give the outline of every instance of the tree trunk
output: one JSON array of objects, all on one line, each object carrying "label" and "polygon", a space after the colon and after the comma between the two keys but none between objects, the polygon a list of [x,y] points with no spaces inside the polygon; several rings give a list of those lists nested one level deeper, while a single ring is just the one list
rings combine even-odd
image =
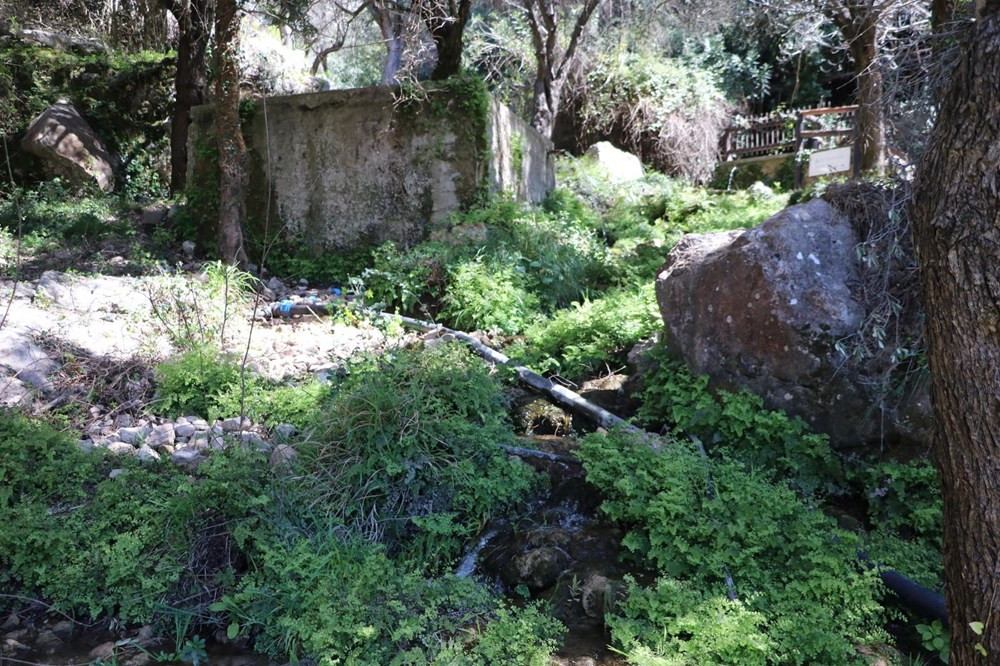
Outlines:
[{"label": "tree trunk", "polygon": [[187,142],[190,123],[190,108],[205,103],[207,95],[206,53],[211,34],[213,0],[176,0],[166,5],[177,21],[179,30],[175,79],[175,101],[172,114],[171,129],[171,192],[178,193],[185,189],[188,157],[187,152]]},{"label": "tree trunk", "polygon": [[380,82],[381,85],[392,85],[397,83],[397,74],[401,66],[404,45],[402,35],[403,23],[401,15],[396,11],[387,6],[384,2],[373,2],[369,7],[374,16],[386,47],[386,59]]},{"label": "tree trunk", "polygon": [[215,88],[215,112],[214,116],[217,139],[220,177],[220,194],[218,238],[220,255],[226,263],[245,266],[248,260],[243,243],[242,226],[246,216],[246,199],[248,187],[248,153],[242,135],[239,114],[239,69],[236,52],[238,47],[240,19],[236,0],[218,0],[216,11],[215,34],[215,55],[217,59],[217,76]]},{"label": "tree trunk", "polygon": [[533,106],[531,124],[539,133],[548,138],[552,137],[561,99],[561,82],[546,79],[544,74],[537,74],[534,86]]},{"label": "tree trunk", "polygon": [[858,106],[857,119],[858,139],[860,143],[860,171],[864,172],[873,170],[880,171],[884,165],[885,135],[882,107],[883,95],[883,78],[878,61],[877,26],[877,18],[873,17],[865,23],[855,39],[851,43],[850,49],[856,68],[858,87]]},{"label": "tree trunk", "polygon": [[[953,75],[915,181],[912,213],[914,238],[920,261],[935,424],[935,456],[941,479],[944,508],[944,559],[951,634],[951,665],[1000,664],[1000,403],[1000,183],[1000,20],[1000,0],[989,0],[965,57]],[[970,623],[984,624],[982,636],[977,635]]]},{"label": "tree trunk", "polygon": [[431,0],[422,4],[422,12],[425,24],[433,39],[437,52],[437,61],[431,75],[431,80],[443,80],[460,72],[464,30],[470,16],[472,0],[459,0],[457,7],[453,1],[445,7],[440,0]]}]

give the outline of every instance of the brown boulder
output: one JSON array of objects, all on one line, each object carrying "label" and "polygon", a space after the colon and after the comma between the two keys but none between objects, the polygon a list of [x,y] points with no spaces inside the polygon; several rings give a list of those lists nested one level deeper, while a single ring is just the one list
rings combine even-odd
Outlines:
[{"label": "brown boulder", "polygon": [[664,341],[670,351],[682,359],[693,373],[708,375],[714,387],[732,390],[746,388],[762,397],[767,407],[802,417],[818,431],[828,434],[834,447],[850,447],[893,435],[910,439],[923,437],[912,416],[906,424],[893,414],[882,420],[867,389],[874,383],[863,369],[847,363],[834,345],[857,331],[866,316],[865,309],[853,291],[860,278],[856,249],[858,238],[849,220],[824,201],[818,199],[783,210],[752,230],[685,236],[670,253],[656,280],[657,299],[665,325]]},{"label": "brown boulder", "polygon": [[81,184],[93,181],[104,191],[111,191],[114,187],[114,163],[111,154],[86,121],[70,103],[58,102],[38,116],[30,125],[21,143],[22,149],[40,158],[46,171],[53,176],[65,177],[73,182]]}]

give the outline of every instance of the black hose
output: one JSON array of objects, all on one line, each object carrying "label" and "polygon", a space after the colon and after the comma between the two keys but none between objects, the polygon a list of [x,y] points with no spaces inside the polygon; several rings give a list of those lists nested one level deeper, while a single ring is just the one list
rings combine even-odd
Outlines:
[{"label": "black hose", "polygon": [[[901,604],[918,615],[931,620],[938,620],[946,629],[948,626],[948,614],[946,601],[944,596],[919,584],[915,581],[896,571],[888,569],[879,569],[879,576],[888,589],[893,592]],[[870,568],[876,567],[865,552],[858,552],[858,559],[863,562]]]}]

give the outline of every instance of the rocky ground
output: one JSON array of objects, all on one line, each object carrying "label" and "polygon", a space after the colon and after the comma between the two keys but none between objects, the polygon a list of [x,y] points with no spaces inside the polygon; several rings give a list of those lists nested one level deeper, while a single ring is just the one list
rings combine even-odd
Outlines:
[{"label": "rocky ground", "polygon": [[96,444],[129,443],[131,429],[157,429],[172,425],[176,436],[184,440],[190,425],[218,437],[220,433],[193,415],[183,422],[165,422],[149,415],[156,398],[153,368],[192,341],[214,342],[239,359],[246,355],[248,367],[275,381],[294,381],[313,375],[323,379],[349,357],[394,343],[381,329],[363,321],[350,325],[316,317],[271,320],[253,316],[255,305],[260,313],[270,308],[272,299],[307,298],[309,289],[289,289],[274,279],[261,296],[219,288],[199,272],[137,277],[121,276],[84,276],[48,270],[37,279],[18,283],[0,281],[0,405],[20,405],[39,415],[76,404],[72,424],[85,432],[86,437]]}]

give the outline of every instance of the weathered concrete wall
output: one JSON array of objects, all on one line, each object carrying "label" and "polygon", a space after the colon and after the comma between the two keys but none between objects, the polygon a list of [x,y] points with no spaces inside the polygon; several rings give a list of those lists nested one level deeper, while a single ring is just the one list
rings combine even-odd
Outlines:
[{"label": "weathered concrete wall", "polygon": [[[313,251],[348,250],[390,240],[410,245],[426,237],[429,226],[481,198],[488,191],[505,191],[527,201],[540,202],[555,183],[549,143],[497,102],[478,104],[462,95],[462,88],[430,90],[426,101],[395,108],[392,87],[370,88],[273,97],[258,101],[243,129],[252,157],[249,211],[251,234],[259,232],[266,217],[271,230],[283,229]],[[190,183],[204,183],[215,177],[211,151],[197,148],[213,145],[211,106],[196,108],[190,138]]]}]

